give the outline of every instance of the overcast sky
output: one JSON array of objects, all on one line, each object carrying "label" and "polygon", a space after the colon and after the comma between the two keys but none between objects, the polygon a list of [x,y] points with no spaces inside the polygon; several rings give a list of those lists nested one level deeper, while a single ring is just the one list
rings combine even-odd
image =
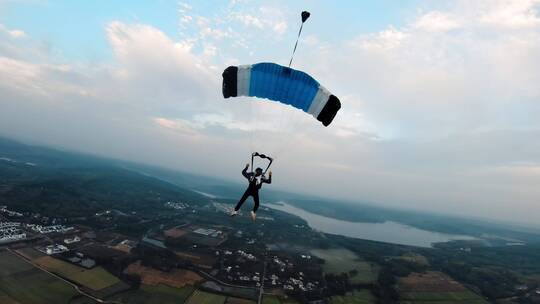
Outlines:
[{"label": "overcast sky", "polygon": [[[192,1],[86,1],[0,0],[0,134],[16,139],[241,181],[240,171],[254,149],[276,156],[274,179],[276,188],[383,205],[536,224],[540,223],[540,0],[414,1]],[[299,12],[304,9],[312,11],[312,18],[306,23],[293,66],[311,74],[342,100],[343,108],[328,129],[307,114],[270,102],[243,98],[224,100],[221,95],[221,73],[226,66],[267,61],[287,64],[299,24]]]}]

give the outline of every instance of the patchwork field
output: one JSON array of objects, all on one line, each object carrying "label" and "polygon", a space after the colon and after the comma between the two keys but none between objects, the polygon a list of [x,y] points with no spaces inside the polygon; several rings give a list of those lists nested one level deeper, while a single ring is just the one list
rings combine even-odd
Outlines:
[{"label": "patchwork field", "polygon": [[187,234],[187,231],[183,229],[175,227],[168,230],[164,231],[165,236],[173,238],[179,238]]},{"label": "patchwork field", "polygon": [[155,286],[141,285],[140,290],[132,290],[114,296],[109,300],[113,300],[128,304],[177,304],[184,303],[193,292],[194,288],[191,286],[186,286],[179,289],[160,284]]},{"label": "patchwork field", "polygon": [[15,251],[26,258],[30,260],[33,260],[42,257],[47,256],[47,255],[35,249],[30,247],[25,247],[27,248],[18,249]]},{"label": "patchwork field", "polygon": [[82,268],[61,260],[53,258],[49,256],[34,259],[34,263],[35,263],[48,270],[88,288],[97,291],[111,286],[120,282],[119,279],[100,267],[89,269]]},{"label": "patchwork field", "polygon": [[186,270],[182,270],[178,269],[169,273],[157,270],[153,268],[142,266],[140,260],[127,267],[124,271],[124,273],[129,274],[135,274],[140,276],[143,284],[150,285],[154,285],[162,284],[177,288],[181,288],[187,285],[193,285],[203,280],[204,279],[194,272]]},{"label": "patchwork field", "polygon": [[325,262],[322,267],[325,273],[338,274],[355,270],[357,272],[350,277],[351,283],[356,284],[368,284],[377,280],[380,268],[377,264],[372,263],[361,260],[354,252],[346,249],[319,249],[311,251],[311,254],[325,260]]},{"label": "patchwork field", "polygon": [[224,296],[210,293],[199,290],[196,290],[190,297],[186,303],[189,304],[224,304],[227,298]]},{"label": "patchwork field", "polygon": [[12,304],[21,303],[19,304],[33,303],[31,304],[67,303],[78,294],[73,287],[57,278],[41,270],[34,267],[22,259],[9,252],[0,252],[0,303]]},{"label": "patchwork field", "polygon": [[18,302],[0,290],[0,303],[7,304],[19,304],[19,302]]},{"label": "patchwork field", "polygon": [[376,299],[371,293],[369,290],[361,290],[359,291],[354,291],[353,293],[349,293],[344,296],[333,296],[330,300],[330,304],[369,304],[376,303]]},{"label": "patchwork field", "polygon": [[32,265],[28,263],[14,254],[7,251],[2,251],[0,254],[0,277],[9,276],[21,272],[28,271],[34,269]]},{"label": "patchwork field", "polygon": [[442,273],[433,271],[429,271],[425,273],[414,273],[404,278],[400,278],[398,282],[398,290],[400,294],[401,303],[432,303],[436,304],[447,303],[469,303],[474,304],[487,303],[484,299],[466,288],[460,283],[455,281],[448,276]]},{"label": "patchwork field", "polygon": [[299,304],[298,302],[293,299],[284,299],[277,297],[279,296],[271,295],[264,295],[262,303],[265,304]]},{"label": "patchwork field", "polygon": [[397,259],[399,259],[413,263],[415,263],[421,265],[428,266],[429,264],[429,262],[423,255],[410,253],[411,254],[406,254],[402,256],[394,258]]},{"label": "patchwork field", "polygon": [[245,299],[230,297],[229,296],[226,300],[225,304],[256,304],[256,301],[249,300]]}]

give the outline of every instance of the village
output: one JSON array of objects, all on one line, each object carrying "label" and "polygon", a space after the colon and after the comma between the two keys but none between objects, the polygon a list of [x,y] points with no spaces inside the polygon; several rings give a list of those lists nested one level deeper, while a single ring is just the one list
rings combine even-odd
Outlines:
[{"label": "village", "polygon": [[[321,266],[312,262],[308,252],[294,254],[271,250],[257,240],[265,232],[240,229],[228,225],[196,224],[188,220],[181,222],[163,223],[149,229],[140,238],[124,235],[113,230],[72,223],[69,218],[54,218],[12,210],[3,205],[0,211],[0,245],[21,258],[70,282],[74,282],[88,294],[95,297],[109,297],[126,291],[139,280],[144,280],[144,272],[138,273],[142,268],[152,272],[155,280],[165,279],[176,269],[183,269],[200,277],[200,288],[209,292],[225,293],[230,296],[257,300],[261,294],[284,296],[288,293],[303,292],[317,292],[323,281]],[[167,202],[163,206],[185,214],[208,212],[222,214],[226,207],[217,203],[202,207],[180,202]],[[97,223],[107,223],[127,214],[113,210],[105,210],[88,216]],[[85,282],[106,278],[111,284],[99,289]],[[260,221],[273,221],[273,217],[267,216]],[[77,268],[85,275],[73,275]],[[134,282],[133,275],[138,277]],[[131,213],[132,218],[138,218]]]}]

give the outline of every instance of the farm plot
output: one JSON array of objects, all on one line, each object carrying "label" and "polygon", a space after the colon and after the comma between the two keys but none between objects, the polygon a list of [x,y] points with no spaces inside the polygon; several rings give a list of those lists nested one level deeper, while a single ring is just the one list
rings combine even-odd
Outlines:
[{"label": "farm plot", "polygon": [[224,304],[226,300],[226,297],[221,295],[215,294],[210,293],[198,290],[196,290],[191,296],[186,303],[189,304]]},{"label": "farm plot", "polygon": [[114,296],[110,299],[124,303],[135,304],[175,304],[184,303],[193,292],[194,288],[191,286],[186,286],[182,288],[175,288],[160,284],[155,286],[141,285],[140,290],[132,290]]},{"label": "farm plot", "polygon": [[129,265],[124,271],[124,273],[129,274],[135,274],[141,277],[141,281],[143,284],[156,286],[154,285],[162,284],[177,288],[181,288],[187,285],[193,285],[203,280],[204,279],[194,272],[186,270],[177,269],[173,271],[169,272],[165,272],[161,271],[151,268],[143,266],[140,261],[134,263]]},{"label": "farm plot", "polygon": [[23,304],[27,303],[38,304],[59,303],[57,304],[67,303],[78,294],[73,287],[61,280],[33,266],[10,252],[0,252],[0,303],[19,303]]},{"label": "farm plot", "polygon": [[355,291],[351,293],[349,293],[343,296],[335,296],[331,297],[330,303],[333,304],[369,304],[376,303],[377,301],[375,297],[373,296],[369,290],[361,290],[359,291]]},{"label": "farm plot", "polygon": [[34,262],[42,267],[67,279],[89,288],[95,291],[109,287],[120,282],[120,280],[99,266],[91,269],[87,269],[73,265],[67,262],[47,256],[34,260]]},{"label": "farm plot", "polygon": [[467,303],[476,304],[487,303],[485,300],[448,276],[440,272],[430,271],[424,273],[413,273],[406,277],[399,279],[397,288],[399,292],[402,303],[434,303],[438,304],[443,303]]},{"label": "farm plot", "polygon": [[377,280],[380,268],[377,264],[361,260],[354,252],[346,249],[317,249],[311,251],[311,254],[325,260],[325,262],[322,267],[324,272],[333,274],[348,273],[350,274],[350,281],[354,284],[367,284],[375,282]]}]

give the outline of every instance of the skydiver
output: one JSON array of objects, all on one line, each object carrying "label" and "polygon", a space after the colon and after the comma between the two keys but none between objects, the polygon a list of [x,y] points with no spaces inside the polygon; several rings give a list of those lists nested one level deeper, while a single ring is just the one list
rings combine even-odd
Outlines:
[{"label": "skydiver", "polygon": [[253,221],[255,221],[256,217],[256,213],[259,206],[259,191],[261,188],[263,183],[271,184],[272,176],[272,171],[269,172],[269,176],[267,179],[263,173],[263,169],[259,168],[256,169],[255,172],[248,173],[247,170],[249,168],[249,164],[246,164],[245,168],[242,171],[242,175],[247,179],[249,183],[248,187],[244,193],[234,209],[230,215],[235,217],[238,213],[238,211],[242,205],[249,196],[252,196],[254,201],[254,205],[253,209],[250,214]]}]

